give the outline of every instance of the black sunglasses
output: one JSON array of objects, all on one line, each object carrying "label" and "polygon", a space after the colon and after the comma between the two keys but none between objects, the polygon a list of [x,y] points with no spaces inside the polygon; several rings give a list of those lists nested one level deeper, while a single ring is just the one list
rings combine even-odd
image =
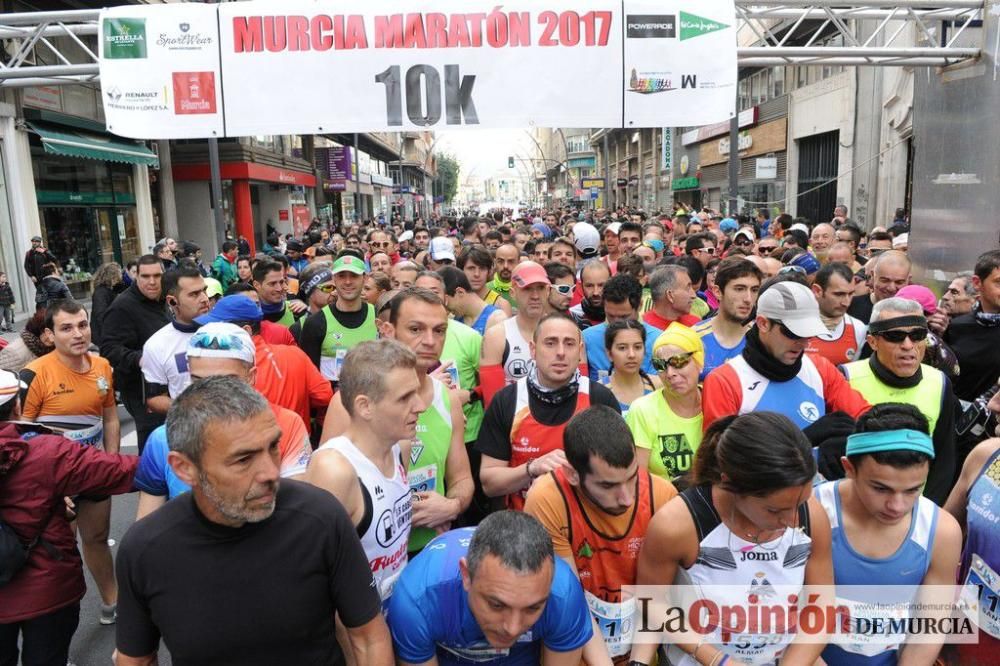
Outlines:
[{"label": "black sunglasses", "polygon": [[806,337],[797,335],[790,330],[782,321],[772,320],[772,324],[777,325],[782,334],[783,335],[790,340],[795,341],[806,339]]},{"label": "black sunglasses", "polygon": [[665,359],[654,357],[650,360],[654,369],[659,372],[663,372],[667,371],[668,367],[672,367],[676,369],[681,369],[687,366],[692,359],[694,352],[685,352],[687,353],[676,354]]},{"label": "black sunglasses", "polygon": [[758,251],[761,253],[771,253],[777,249],[777,244],[772,246],[758,246]]},{"label": "black sunglasses", "polygon": [[872,334],[884,339],[889,342],[895,344],[901,344],[907,338],[916,343],[923,341],[928,337],[928,329],[924,328],[916,328],[911,330],[902,330],[898,329],[885,331]]}]

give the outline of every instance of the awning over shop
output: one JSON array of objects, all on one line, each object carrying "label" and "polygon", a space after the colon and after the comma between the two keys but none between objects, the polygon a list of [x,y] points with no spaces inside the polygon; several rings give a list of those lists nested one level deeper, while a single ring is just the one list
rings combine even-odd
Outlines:
[{"label": "awning over shop", "polygon": [[57,130],[50,126],[33,122],[27,124],[41,139],[44,148],[47,153],[64,156],[142,165],[159,168],[158,156],[142,144],[123,140],[118,140],[96,134],[68,128],[61,128]]}]

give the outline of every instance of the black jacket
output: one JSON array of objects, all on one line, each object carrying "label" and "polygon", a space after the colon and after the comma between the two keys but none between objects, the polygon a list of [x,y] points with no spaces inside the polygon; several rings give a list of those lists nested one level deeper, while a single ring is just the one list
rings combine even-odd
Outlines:
[{"label": "black jacket", "polygon": [[171,321],[163,300],[149,300],[138,290],[138,284],[134,284],[114,299],[104,315],[101,327],[101,352],[109,361],[114,371],[115,388],[120,391],[124,404],[138,423],[145,412],[145,400],[143,394],[143,382],[140,364],[143,345],[157,331]]},{"label": "black jacket", "polygon": [[101,346],[101,337],[104,317],[111,304],[115,299],[117,295],[125,289],[124,285],[119,285],[117,289],[112,289],[104,285],[100,285],[95,288],[92,296],[91,317],[90,326],[92,333],[92,342],[99,347]]},{"label": "black jacket", "polygon": [[54,255],[46,249],[39,251],[31,249],[26,252],[24,263],[24,267],[28,275],[36,280],[40,280],[41,268],[45,263],[58,263]]},{"label": "black jacket", "polygon": [[15,304],[15,297],[9,282],[0,286],[0,305],[5,306],[10,306]]}]

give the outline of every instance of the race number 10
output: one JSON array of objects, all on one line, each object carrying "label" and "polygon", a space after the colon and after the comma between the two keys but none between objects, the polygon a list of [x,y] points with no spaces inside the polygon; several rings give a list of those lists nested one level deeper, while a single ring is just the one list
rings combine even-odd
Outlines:
[{"label": "race number 10", "polygon": [[442,95],[441,75],[435,67],[425,64],[411,66],[402,79],[400,66],[392,66],[375,76],[375,82],[385,84],[387,126],[402,126],[403,99],[405,95],[406,114],[411,123],[420,126],[432,126],[440,121],[442,113],[442,97],[447,125],[465,124],[480,124],[472,97],[472,90],[476,79],[475,75],[460,76],[459,65],[444,65],[444,87]]}]

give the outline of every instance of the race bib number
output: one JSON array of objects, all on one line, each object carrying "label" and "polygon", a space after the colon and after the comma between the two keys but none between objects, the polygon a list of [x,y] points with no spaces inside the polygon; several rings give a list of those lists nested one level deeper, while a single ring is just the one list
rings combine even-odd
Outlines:
[{"label": "race bib number", "polygon": [[614,658],[626,655],[631,647],[634,628],[635,602],[633,598],[619,603],[613,603],[602,600],[589,592],[585,592],[586,599],[591,612],[601,631],[610,656]]},{"label": "race bib number", "polygon": [[[905,626],[905,620],[910,616],[907,607],[909,600],[894,606],[890,603],[876,599],[869,599],[862,601],[847,599],[838,596],[835,604],[849,608],[850,624],[849,631],[845,633],[836,633],[830,641],[847,652],[868,657],[874,657],[888,651],[896,649],[906,639],[902,632],[894,632],[891,628]],[[873,627],[883,627],[878,631]]]},{"label": "race bib number", "polygon": [[100,449],[103,445],[103,423],[98,423],[91,427],[74,430],[64,431],[63,436],[84,446],[91,446]]},{"label": "race bib number", "polygon": [[409,470],[407,476],[409,486],[412,492],[434,492],[436,488],[438,471],[436,465],[432,465]]},{"label": "race bib number", "polygon": [[960,597],[960,604],[967,617],[977,624],[980,629],[994,638],[1000,639],[1000,577],[979,555],[973,554],[969,571],[963,585]]},{"label": "race bib number", "polygon": [[321,356],[320,370],[324,377],[332,381],[338,381],[340,372],[342,368],[344,359],[347,353],[347,349],[337,349],[334,356]]}]

